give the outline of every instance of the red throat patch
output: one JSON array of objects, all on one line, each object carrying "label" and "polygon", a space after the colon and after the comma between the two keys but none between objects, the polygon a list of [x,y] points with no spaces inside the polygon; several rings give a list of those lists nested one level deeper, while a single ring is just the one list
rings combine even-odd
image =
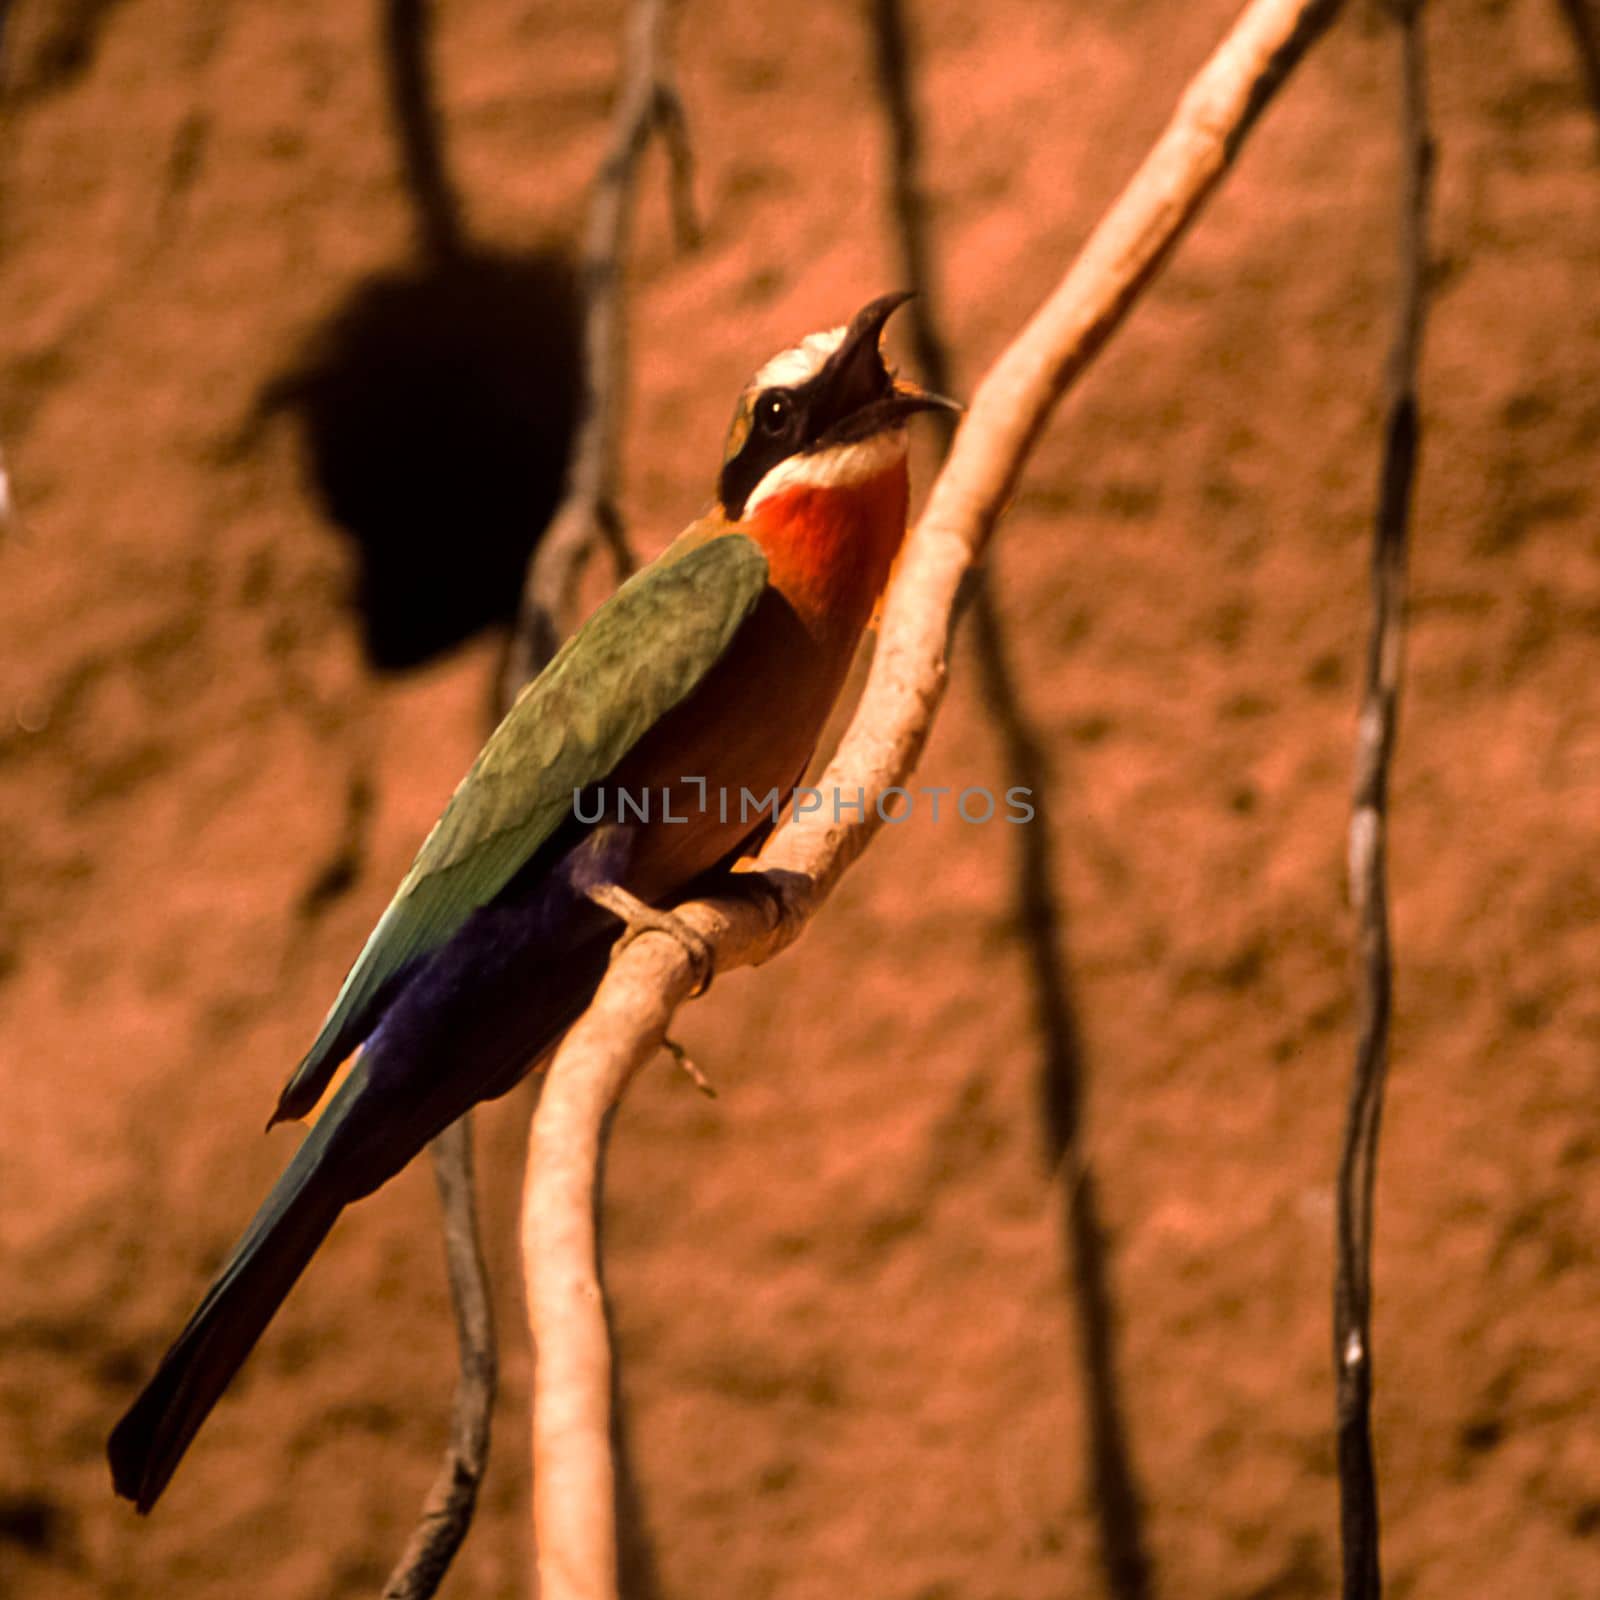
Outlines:
[{"label": "red throat patch", "polygon": [[760,502],[745,525],[767,554],[771,582],[787,599],[813,634],[822,637],[848,632],[853,638],[865,627],[886,584],[905,535],[909,495],[906,463],[903,457],[871,478],[839,487],[797,484],[780,490]]}]

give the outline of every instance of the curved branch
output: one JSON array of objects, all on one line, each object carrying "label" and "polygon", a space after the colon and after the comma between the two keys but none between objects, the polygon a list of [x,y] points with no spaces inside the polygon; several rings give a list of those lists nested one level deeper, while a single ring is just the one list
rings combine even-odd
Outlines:
[{"label": "curved branch", "polygon": [[[849,730],[819,786],[869,797],[864,820],[830,822],[828,806],[777,831],[760,862],[773,896],[729,895],[688,905],[679,912],[715,949],[720,970],[765,961],[789,944],[877,832],[876,800],[912,773],[945,688],[947,637],[962,581],[979,559],[1038,435],[1063,392],[1117,327],[1220,180],[1271,94],[1338,11],[1338,0],[1254,0],[1190,85],[1161,139],[1090,239],[1077,262],[983,380],[901,561],[865,692]],[[522,1225],[530,1323],[540,1355],[534,1394],[535,1512],[543,1600],[615,1595],[615,1538],[609,1441],[609,1353],[594,1250],[596,1169],[604,1116],[640,1065],[654,1053],[694,979],[688,954],[676,940],[646,933],[619,952],[590,1007],[555,1054],[534,1122]]]}]

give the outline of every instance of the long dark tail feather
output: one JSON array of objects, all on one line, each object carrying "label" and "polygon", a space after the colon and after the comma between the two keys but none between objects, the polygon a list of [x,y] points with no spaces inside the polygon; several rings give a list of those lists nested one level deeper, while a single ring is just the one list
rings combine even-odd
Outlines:
[{"label": "long dark tail feather", "polygon": [[282,1175],[200,1305],[141,1394],[110,1435],[108,1450],[115,1490],[147,1514],[165,1488],[192,1439],[328,1233],[344,1204],[320,1161],[328,1140],[319,1124]]},{"label": "long dark tail feather", "polygon": [[617,923],[608,914],[584,901],[563,905],[550,923],[531,923],[513,907],[482,912],[458,942],[403,990],[268,1196],[200,1305],[108,1442],[115,1490],[147,1513],[162,1493],[196,1433],[347,1204],[372,1192],[408,1163],[424,1145],[474,1104],[508,1092],[582,1011],[603,974]]}]

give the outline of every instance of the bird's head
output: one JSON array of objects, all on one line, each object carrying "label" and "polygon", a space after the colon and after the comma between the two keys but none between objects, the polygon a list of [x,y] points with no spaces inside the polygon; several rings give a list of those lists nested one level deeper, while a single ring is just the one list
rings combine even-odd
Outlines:
[{"label": "bird's head", "polygon": [[742,394],[728,436],[719,488],[721,507],[731,522],[746,519],[761,503],[788,489],[850,490],[903,467],[906,448],[905,423],[910,414],[929,409],[960,410],[956,403],[895,378],[882,357],[881,338],[888,317],[911,296],[897,291],[870,301],[847,325],[809,335],[796,346],[772,358],[756,374]]}]

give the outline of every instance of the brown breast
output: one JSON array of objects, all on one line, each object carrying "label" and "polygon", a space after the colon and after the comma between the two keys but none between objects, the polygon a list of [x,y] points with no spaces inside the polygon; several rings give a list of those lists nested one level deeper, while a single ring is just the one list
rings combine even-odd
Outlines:
[{"label": "brown breast", "polygon": [[640,741],[606,785],[606,819],[623,819],[636,829],[626,886],[646,900],[662,899],[734,852],[772,813],[761,802],[774,791],[785,799],[803,772],[844,681],[853,651],[842,639],[818,641],[781,594],[769,588],[721,661],[696,691]]}]

